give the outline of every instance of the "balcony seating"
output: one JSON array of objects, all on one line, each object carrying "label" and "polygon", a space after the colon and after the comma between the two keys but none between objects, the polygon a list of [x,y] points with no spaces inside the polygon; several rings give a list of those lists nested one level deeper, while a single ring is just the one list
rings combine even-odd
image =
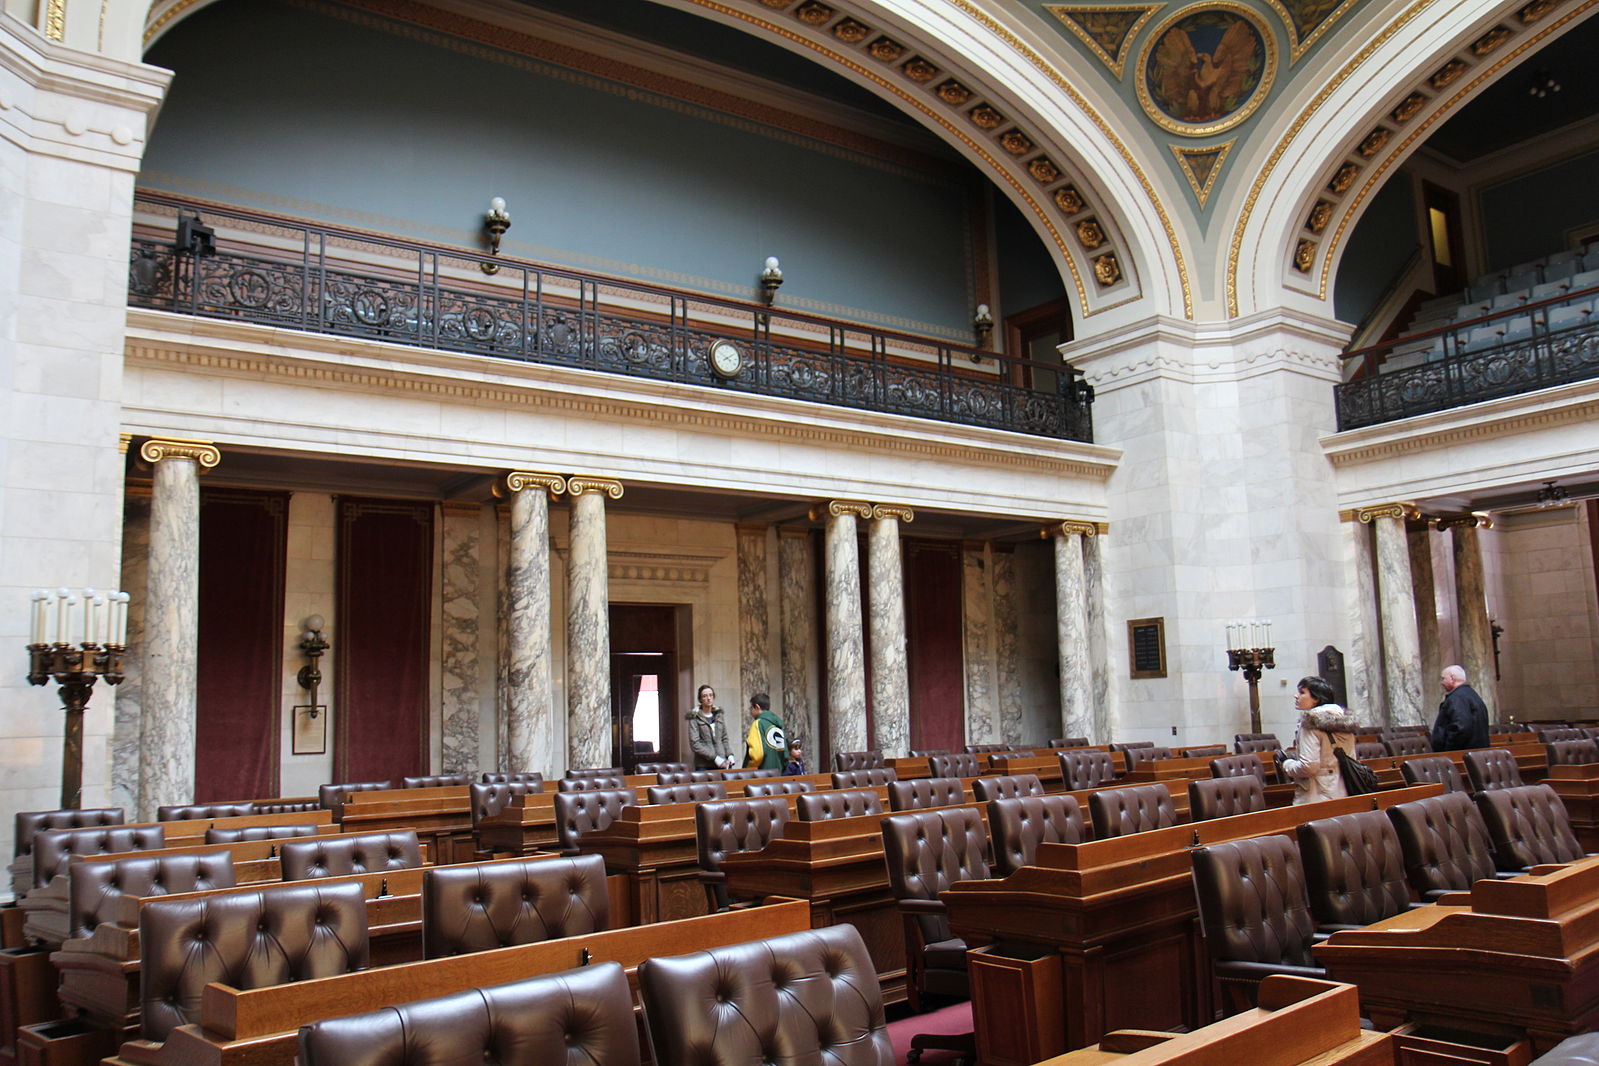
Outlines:
[{"label": "balcony seating", "polygon": [[1448,891],[1469,889],[1475,881],[1493,878],[1495,873],[1492,842],[1483,819],[1475,803],[1461,790],[1393,806],[1387,812],[1399,842],[1406,875],[1411,886],[1425,902]]},{"label": "balcony seating", "polygon": [[284,881],[296,881],[374,872],[419,868],[423,865],[416,830],[402,830],[393,832],[314,837],[302,839],[285,840],[280,846],[280,862]]},{"label": "balcony seating", "polygon": [[[721,868],[723,858],[729,854],[762,850],[769,841],[780,834],[789,817],[788,801],[780,796],[702,803],[695,810],[697,853],[708,904],[712,911],[727,910],[732,904],[725,887],[726,877]],[[807,799],[822,794],[814,793],[800,797]]]},{"label": "balcony seating", "polygon": [[609,906],[604,860],[598,855],[430,868],[424,872],[422,886],[423,958],[432,959],[603,931],[608,928]]},{"label": "balcony seating", "polygon": [[726,784],[722,781],[713,781],[671,785],[649,786],[646,791],[647,803],[651,805],[726,800],[728,796]]},{"label": "balcony seating", "polygon": [[1392,823],[1384,812],[1375,810],[1310,821],[1298,827],[1299,848],[1312,910],[1322,931],[1363,927],[1408,909],[1410,900],[1403,855]]},{"label": "balcony seating", "polygon": [[851,770],[834,772],[831,776],[831,784],[834,789],[858,789],[885,785],[898,780],[898,773],[894,768],[879,767],[875,768],[860,768]]},{"label": "balcony seating", "polygon": [[1496,868],[1506,872],[1520,871],[1542,864],[1573,862],[1585,854],[1570,827],[1568,814],[1559,796],[1547,784],[1479,790],[1474,798],[1492,841]]},{"label": "balcony seating", "polygon": [[1096,791],[1089,796],[1089,809],[1096,839],[1103,839],[1168,827],[1178,823],[1170,792],[1164,783]]},{"label": "balcony seating", "polygon": [[1415,758],[1407,760],[1400,765],[1401,773],[1405,784],[1409,786],[1427,783],[1436,783],[1442,785],[1446,793],[1453,792],[1464,792],[1465,786],[1452,760],[1444,756],[1431,758]]},{"label": "balcony seating", "polygon": [[897,812],[958,805],[966,802],[964,787],[959,779],[934,777],[892,782],[888,784],[890,809]]},{"label": "balcony seating", "polygon": [[796,812],[799,821],[816,821],[883,813],[884,807],[882,799],[875,789],[837,790],[803,793],[796,798]]},{"label": "balcony seating", "polygon": [[582,835],[587,832],[604,829],[619,815],[624,807],[637,804],[637,799],[633,789],[620,789],[559,792],[552,799],[558,840],[564,855],[574,855],[580,852]]},{"label": "balcony seating", "polygon": [[1191,780],[1188,785],[1190,816],[1193,821],[1207,820],[1264,810],[1266,805],[1263,783],[1251,773],[1238,776]]},{"label": "balcony seating", "polygon": [[989,823],[994,855],[993,875],[1004,878],[1034,860],[1039,842],[1079,844],[1089,837],[1083,813],[1075,797],[1068,795],[1044,795],[994,799],[988,802]]},{"label": "balcony seating", "polygon": [[1523,786],[1523,781],[1515,757],[1510,750],[1494,748],[1464,752],[1463,759],[1473,793]]},{"label": "balcony seating", "polygon": [[1041,796],[1045,794],[1044,786],[1038,776],[1033,774],[1012,775],[978,778],[973,783],[974,796],[977,802],[985,803],[995,799],[1022,796]]}]

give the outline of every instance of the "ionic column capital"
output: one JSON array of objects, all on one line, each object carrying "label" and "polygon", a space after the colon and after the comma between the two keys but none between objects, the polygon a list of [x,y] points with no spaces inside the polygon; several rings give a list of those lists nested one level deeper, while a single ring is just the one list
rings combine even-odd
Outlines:
[{"label": "ionic column capital", "polygon": [[165,438],[150,438],[142,444],[139,451],[140,459],[153,465],[170,458],[186,459],[196,462],[201,469],[209,469],[218,465],[221,459],[219,450],[211,441]]},{"label": "ionic column capital", "polygon": [[1411,502],[1394,502],[1355,509],[1355,518],[1362,523],[1369,524],[1379,518],[1413,519],[1420,517],[1419,509]]},{"label": "ionic column capital", "polygon": [[815,504],[810,508],[809,516],[813,521],[825,517],[840,517],[847,514],[863,519],[870,519],[873,515],[873,505],[867,502],[856,500],[834,500]]},{"label": "ionic column capital", "polygon": [[620,499],[623,494],[623,485],[619,480],[601,477],[579,476],[572,476],[566,479],[566,491],[569,496],[576,497],[591,492],[599,493],[608,496],[612,499]]},{"label": "ionic column capital", "polygon": [[1066,520],[1057,524],[1052,524],[1041,529],[1040,534],[1041,539],[1048,539],[1058,534],[1067,537],[1078,535],[1089,537],[1108,535],[1109,528],[1107,523],[1078,520]]},{"label": "ionic column capital", "polygon": [[872,505],[870,518],[875,519],[895,519],[903,523],[911,523],[914,519],[914,512],[909,506],[894,504],[879,504]]},{"label": "ionic column capital", "polygon": [[512,495],[530,489],[542,488],[553,498],[567,491],[568,487],[567,479],[557,474],[542,473],[525,471],[513,471],[506,474],[501,484],[495,486],[497,495],[502,485],[505,492]]},{"label": "ionic column capital", "polygon": [[1458,528],[1479,528],[1488,529],[1492,528],[1492,519],[1487,515],[1468,514],[1443,516],[1436,519],[1436,527],[1439,531],[1450,530]]}]

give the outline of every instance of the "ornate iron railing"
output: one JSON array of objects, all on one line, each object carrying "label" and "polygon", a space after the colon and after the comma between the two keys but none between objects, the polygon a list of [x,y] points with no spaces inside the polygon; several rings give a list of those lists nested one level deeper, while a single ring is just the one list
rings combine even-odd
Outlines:
[{"label": "ornate iron railing", "polygon": [[1345,354],[1346,361],[1363,360],[1365,374],[1336,388],[1337,427],[1343,431],[1599,377],[1599,289],[1587,289],[1507,309]]},{"label": "ornate iron railing", "polygon": [[[656,379],[1088,442],[1092,440],[1091,391],[1066,368],[850,323],[501,259],[495,277],[477,279],[486,256],[204,205],[205,220],[221,230],[210,255],[175,247],[164,222],[143,226],[131,244],[128,299],[131,306]],[[745,366],[736,377],[723,378],[710,369],[710,345],[724,338],[737,344]],[[171,219],[198,206],[186,201],[147,194],[137,199],[142,219]]]}]

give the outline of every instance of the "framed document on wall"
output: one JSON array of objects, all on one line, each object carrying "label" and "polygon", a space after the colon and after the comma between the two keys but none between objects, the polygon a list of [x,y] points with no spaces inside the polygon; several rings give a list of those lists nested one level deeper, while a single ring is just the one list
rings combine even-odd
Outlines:
[{"label": "framed document on wall", "polygon": [[327,707],[323,704],[319,704],[314,707],[310,705],[301,705],[293,707],[292,755],[317,755],[326,753],[326,735]]},{"label": "framed document on wall", "polygon": [[1163,617],[1131,619],[1127,622],[1130,662],[1130,678],[1135,679],[1165,678],[1167,672]]}]

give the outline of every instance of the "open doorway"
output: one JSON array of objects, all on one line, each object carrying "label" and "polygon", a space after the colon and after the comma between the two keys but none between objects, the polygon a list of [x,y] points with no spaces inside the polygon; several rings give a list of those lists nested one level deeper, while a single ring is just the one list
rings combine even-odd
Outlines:
[{"label": "open doorway", "polygon": [[612,604],[610,610],[611,639],[612,763],[631,772],[639,761],[678,761],[678,739],[682,680],[679,675],[680,641],[689,607],[681,605]]}]

